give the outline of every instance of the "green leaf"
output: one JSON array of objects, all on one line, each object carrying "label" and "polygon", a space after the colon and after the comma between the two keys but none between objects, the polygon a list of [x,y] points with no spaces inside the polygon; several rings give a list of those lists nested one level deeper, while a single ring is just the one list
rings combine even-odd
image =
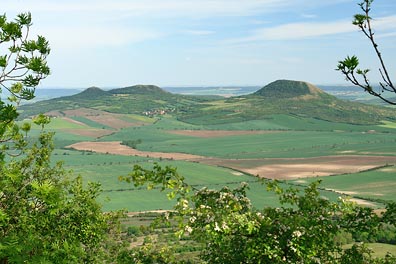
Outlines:
[{"label": "green leaf", "polygon": [[42,36],[38,36],[38,38],[36,42],[37,50],[43,55],[48,55],[50,53],[49,42]]},{"label": "green leaf", "polygon": [[12,94],[17,94],[21,93],[21,92],[23,88],[23,87],[22,83],[18,82],[15,82],[17,83],[14,83],[11,85],[10,92],[14,93]]},{"label": "green leaf", "polygon": [[0,56],[0,67],[5,68],[7,65],[7,55],[3,55],[5,56]]},{"label": "green leaf", "polygon": [[371,19],[372,18],[365,16],[367,15],[360,14],[356,14],[354,17],[353,21],[352,22],[353,25],[356,25],[360,27],[363,27],[366,22],[367,21]]},{"label": "green leaf", "polygon": [[2,28],[6,22],[6,15],[4,14],[2,15],[0,15],[0,28]]},{"label": "green leaf", "polygon": [[33,118],[33,122],[37,125],[39,125],[43,126],[50,123],[50,119],[49,117],[44,115],[45,114],[39,114],[39,115]]},{"label": "green leaf", "polygon": [[16,96],[12,95],[8,97],[9,102],[14,103],[15,103],[19,100],[18,99]]},{"label": "green leaf", "polygon": [[35,87],[39,84],[40,80],[40,77],[36,77],[31,74],[27,75],[24,79],[23,77],[22,82],[24,85],[24,86],[29,87]]},{"label": "green leaf", "polygon": [[24,87],[20,93],[20,97],[23,99],[28,100],[34,99],[33,98],[36,96],[34,95],[35,89],[31,89],[27,88]]},{"label": "green leaf", "polygon": [[19,65],[20,64],[24,65],[29,63],[29,61],[28,57],[24,55],[20,55],[17,59],[16,61]]},{"label": "green leaf", "polygon": [[3,31],[7,41],[11,40],[15,40],[22,37],[22,29],[19,23],[11,22],[3,25]]},{"label": "green leaf", "polygon": [[32,20],[31,13],[29,12],[27,13],[22,13],[17,15],[17,17],[16,21],[22,25],[25,26],[31,26],[32,24]]},{"label": "green leaf", "polygon": [[21,46],[22,51],[27,52],[33,52],[38,49],[36,42],[32,40],[27,40],[29,41],[24,41],[22,44],[22,48]]},{"label": "green leaf", "polygon": [[26,122],[22,124],[21,129],[23,131],[26,133],[26,132],[30,131],[31,127],[31,124]]}]

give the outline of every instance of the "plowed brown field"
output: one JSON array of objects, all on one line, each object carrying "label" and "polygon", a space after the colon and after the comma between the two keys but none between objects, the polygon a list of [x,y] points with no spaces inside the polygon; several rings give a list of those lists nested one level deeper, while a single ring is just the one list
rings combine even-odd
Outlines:
[{"label": "plowed brown field", "polygon": [[112,142],[81,142],[70,145],[65,148],[72,148],[78,150],[85,150],[92,151],[100,153],[105,153],[121,155],[141,156],[144,157],[161,158],[179,160],[188,160],[204,158],[201,156],[183,153],[172,153],[156,152],[140,151],[121,144],[121,141],[114,141]]},{"label": "plowed brown field", "polygon": [[389,164],[396,164],[396,157],[392,156],[367,156],[351,155],[329,156],[310,158],[277,158],[255,159],[223,159],[206,157],[184,153],[170,153],[141,151],[121,145],[119,141],[113,142],[81,142],[68,146],[69,148],[92,151],[102,153],[107,153],[121,155],[130,155],[157,158],[161,158],[179,160],[189,160],[211,165],[226,167],[264,178],[279,179],[293,179],[307,177],[311,177],[335,175],[359,172],[383,166]]}]

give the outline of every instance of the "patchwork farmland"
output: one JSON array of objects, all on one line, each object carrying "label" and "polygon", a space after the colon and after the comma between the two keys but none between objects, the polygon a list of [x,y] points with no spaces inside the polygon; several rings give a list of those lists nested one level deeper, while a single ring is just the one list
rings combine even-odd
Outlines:
[{"label": "patchwork farmland", "polygon": [[[148,168],[155,163],[177,167],[179,173],[186,177],[188,182],[197,186],[218,187],[225,185],[236,186],[241,182],[248,182],[251,188],[249,194],[255,205],[274,205],[275,201],[266,191],[259,179],[263,178],[283,180],[284,184],[305,185],[313,180],[322,179],[324,194],[336,200],[341,194],[359,198],[360,204],[366,198],[370,201],[376,198],[378,202],[370,205],[381,208],[381,200],[396,200],[396,196],[386,191],[391,184],[381,185],[380,180],[361,176],[365,171],[390,177],[392,183],[393,167],[396,163],[396,130],[391,126],[389,121],[375,125],[356,125],[283,115],[272,115],[263,120],[254,120],[215,125],[200,125],[183,122],[171,115],[149,117],[133,114],[116,114],[84,108],[59,112],[52,112],[53,120],[48,128],[57,132],[55,139],[56,149],[54,159],[64,160],[67,167],[73,170],[76,175],[83,175],[86,181],[98,181],[102,184],[104,208],[108,210],[123,209],[130,211],[139,211],[163,209],[170,209],[172,205],[160,191],[146,191],[118,181],[118,176],[128,174],[132,169],[134,164],[140,164]],[[352,191],[359,184],[378,185],[377,196]],[[129,140],[140,142],[133,148],[121,143]],[[344,185],[350,177],[354,178],[354,184]],[[335,181],[343,188],[329,184]],[[310,124],[303,129],[302,124]]]}]

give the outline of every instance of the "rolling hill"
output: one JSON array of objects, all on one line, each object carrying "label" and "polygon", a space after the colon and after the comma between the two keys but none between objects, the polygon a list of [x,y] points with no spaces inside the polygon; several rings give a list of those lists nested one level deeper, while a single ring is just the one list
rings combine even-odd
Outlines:
[{"label": "rolling hill", "polygon": [[106,91],[96,87],[90,87],[80,93],[70,96],[61,97],[24,105],[21,108],[22,112],[20,117],[25,118],[39,114],[54,111],[58,111],[73,110],[81,108],[91,108],[96,110],[100,110],[112,113],[133,114],[140,114],[151,111],[160,110],[172,111],[177,107],[182,107],[186,105],[192,105],[207,101],[212,100],[213,96],[189,96],[170,93],[154,85],[136,85],[134,86],[114,89]]},{"label": "rolling hill", "polygon": [[171,94],[157,86],[153,85],[134,85],[136,86],[132,86],[123,88],[113,89],[109,91],[109,93],[114,94],[139,94],[143,95],[168,96]]},{"label": "rolling hill", "polygon": [[277,80],[265,86],[259,90],[252,94],[255,95],[262,96],[268,98],[290,98],[302,96],[309,95],[314,97],[319,95],[324,94],[324,91],[313,85],[306,82],[299,81],[281,80]]},{"label": "rolling hill", "polygon": [[155,113],[159,110],[174,115],[181,121],[193,124],[221,124],[254,120],[270,119],[272,115],[290,115],[303,118],[313,118],[333,122],[356,124],[377,124],[384,120],[396,121],[396,113],[393,109],[341,100],[306,82],[287,80],[277,80],[265,86],[252,94],[227,98],[198,96],[190,96],[170,93],[155,85],[138,85],[106,91],[96,87],[91,87],[76,95],[57,98],[23,106],[21,117],[33,116],[41,112],[47,112],[56,110],[61,111],[82,108],[89,108],[114,113],[134,114]]},{"label": "rolling hill", "polygon": [[297,117],[318,119],[333,122],[337,122],[355,124],[377,124],[384,120],[395,120],[396,114],[394,110],[389,108],[381,107],[341,100],[327,93],[315,86],[306,82],[286,80],[278,80],[265,86],[254,93],[248,95],[228,98],[221,100],[214,101],[196,107],[192,107],[182,113],[178,118],[182,121],[195,124],[213,123],[226,123],[239,122],[247,120],[259,120],[269,118],[273,115],[291,115]]}]

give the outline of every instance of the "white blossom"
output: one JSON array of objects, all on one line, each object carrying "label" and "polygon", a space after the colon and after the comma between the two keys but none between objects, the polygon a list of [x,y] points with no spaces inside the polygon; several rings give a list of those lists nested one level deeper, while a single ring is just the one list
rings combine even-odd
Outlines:
[{"label": "white blossom", "polygon": [[189,233],[191,233],[193,231],[192,227],[191,227],[187,225],[185,227],[185,231]]},{"label": "white blossom", "polygon": [[298,230],[294,231],[292,236],[294,237],[298,237],[297,238],[301,236],[302,236],[302,232]]},{"label": "white blossom", "polygon": [[184,210],[188,209],[188,201],[185,199],[181,199],[179,203],[181,203],[182,207]]}]

